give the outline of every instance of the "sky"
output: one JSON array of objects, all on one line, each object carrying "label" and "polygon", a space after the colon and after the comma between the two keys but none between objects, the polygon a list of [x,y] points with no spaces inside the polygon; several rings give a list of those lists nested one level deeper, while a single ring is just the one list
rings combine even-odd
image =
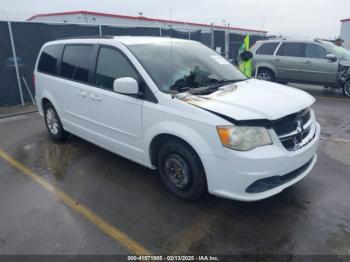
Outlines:
[{"label": "sky", "polygon": [[173,20],[185,21],[203,23],[223,25],[223,19],[227,23],[234,27],[238,27],[265,30],[272,34],[280,34],[285,36],[301,38],[334,38],[340,35],[340,19],[350,18],[350,0],[262,0],[258,1],[250,0],[178,0],[174,1],[150,0],[144,1],[138,0],[127,0],[123,1],[119,0],[0,0],[0,19],[5,17],[18,20],[24,20],[34,14],[43,13],[83,10],[137,16],[139,12],[143,12],[143,16],[155,18],[169,19],[171,10]]}]

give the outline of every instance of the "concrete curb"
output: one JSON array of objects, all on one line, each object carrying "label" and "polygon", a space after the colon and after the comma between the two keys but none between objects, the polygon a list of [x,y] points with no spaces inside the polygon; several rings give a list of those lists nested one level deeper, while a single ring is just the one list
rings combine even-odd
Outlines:
[{"label": "concrete curb", "polygon": [[22,115],[24,115],[38,112],[38,110],[33,110],[35,111],[31,111],[18,113],[3,115],[1,116],[0,114],[0,119],[8,118],[17,116]]}]

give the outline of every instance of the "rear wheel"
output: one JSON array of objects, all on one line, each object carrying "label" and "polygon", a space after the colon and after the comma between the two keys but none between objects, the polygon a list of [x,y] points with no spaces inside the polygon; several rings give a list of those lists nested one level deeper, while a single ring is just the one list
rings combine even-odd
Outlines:
[{"label": "rear wheel", "polygon": [[51,103],[46,103],[44,108],[44,112],[45,122],[50,138],[55,141],[61,141],[67,138],[68,134],[63,128],[63,126],[55,109]]},{"label": "rear wheel", "polygon": [[273,72],[271,70],[264,68],[262,68],[258,70],[257,79],[262,80],[274,82],[275,80],[275,78]]},{"label": "rear wheel", "polygon": [[343,87],[343,95],[347,97],[350,97],[350,79],[346,80],[346,81]]},{"label": "rear wheel", "polygon": [[178,197],[185,200],[195,200],[200,198],[206,191],[207,185],[203,166],[198,156],[194,150],[183,142],[174,139],[165,143],[159,150],[158,159],[158,167],[161,179],[166,188],[168,189]]}]

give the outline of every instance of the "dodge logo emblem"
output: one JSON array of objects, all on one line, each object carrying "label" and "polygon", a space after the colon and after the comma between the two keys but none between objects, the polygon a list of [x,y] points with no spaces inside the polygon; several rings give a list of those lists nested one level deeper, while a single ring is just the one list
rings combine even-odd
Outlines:
[{"label": "dodge logo emblem", "polygon": [[297,132],[300,133],[304,131],[303,125],[303,121],[302,120],[298,120],[297,123]]},{"label": "dodge logo emblem", "polygon": [[300,118],[298,121],[297,119],[297,130],[296,128],[297,133],[293,140],[294,146],[294,150],[298,150],[301,146],[300,144],[301,144],[303,137],[304,128],[303,126],[303,122]]}]

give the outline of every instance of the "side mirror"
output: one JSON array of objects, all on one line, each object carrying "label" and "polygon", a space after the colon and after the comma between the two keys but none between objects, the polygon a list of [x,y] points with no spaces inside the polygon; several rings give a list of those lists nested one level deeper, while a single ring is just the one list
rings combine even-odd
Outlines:
[{"label": "side mirror", "polygon": [[337,59],[336,55],[332,54],[327,54],[326,57],[327,59],[333,62],[335,62]]},{"label": "side mirror", "polygon": [[134,78],[128,77],[122,77],[124,78],[119,78],[114,80],[113,86],[113,90],[118,93],[123,94],[131,95],[135,95],[139,94],[139,88],[138,83]]}]

